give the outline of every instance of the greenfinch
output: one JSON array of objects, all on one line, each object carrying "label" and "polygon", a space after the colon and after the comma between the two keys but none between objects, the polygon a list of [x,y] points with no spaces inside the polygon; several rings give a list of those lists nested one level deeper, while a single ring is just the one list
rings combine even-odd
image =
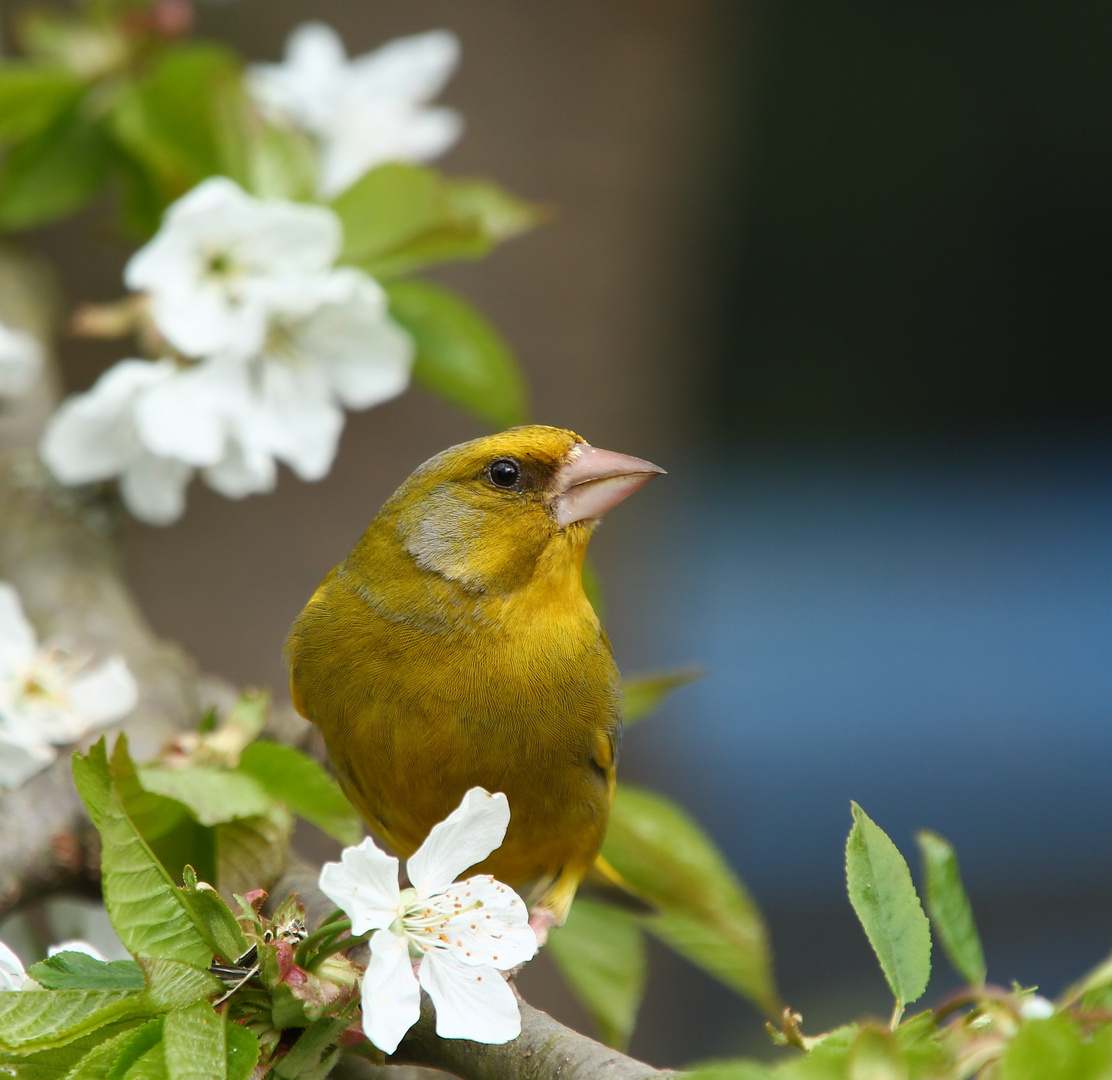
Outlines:
[{"label": "greenfinch", "polygon": [[604,513],[664,470],[646,461],[593,447],[572,431],[544,426],[525,426],[451,447],[422,464],[388,500],[349,556],[326,576],[294,623],[286,645],[292,697],[298,711],[321,729],[337,779],[372,831],[407,858],[473,786],[506,793],[512,815],[504,843],[476,869],[527,893],[538,937],[564,922],[581,880],[597,863],[613,799],[622,723],[620,681],[607,637],[582,587],[582,567],[589,538]]}]

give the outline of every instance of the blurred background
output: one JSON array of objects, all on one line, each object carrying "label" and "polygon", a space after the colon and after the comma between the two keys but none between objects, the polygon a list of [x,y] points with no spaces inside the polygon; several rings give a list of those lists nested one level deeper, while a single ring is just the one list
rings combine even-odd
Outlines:
[{"label": "blurred background", "polygon": [[[845,897],[841,854],[855,798],[910,857],[916,827],[934,827],[956,843],[985,939],[990,978],[1058,990],[1112,945],[1112,365],[1112,82],[1107,71],[1112,9],[1107,3],[744,0],[374,1],[237,0],[201,7],[198,33],[231,41],[253,59],[278,59],[288,30],[310,16],[333,23],[356,55],[394,36],[445,25],[463,39],[463,66],[443,98],[467,117],[467,135],[443,163],[450,173],[484,173],[557,210],[551,223],[480,265],[442,273],[490,315],[519,353],[532,384],[535,420],[574,428],[595,444],[653,459],[670,471],[608,519],[592,549],[606,585],[607,624],[621,665],[628,672],[698,661],[709,674],[626,738],[623,777],[671,792],[701,818],[751,888],[770,922],[783,994],[814,1032],[866,1008],[887,1016],[888,992]],[[483,433],[476,423],[416,389],[390,405],[350,417],[336,468],[315,486],[284,476],[278,494],[231,504],[195,484],[185,520],[166,531],[131,525],[128,572],[152,624],[220,676],[285,692],[280,644],[302,603],[412,467],[448,444]],[[757,1013],[706,977],[659,949],[633,1052],[661,1065],[767,1045]],[[117,299],[128,249],[90,225],[41,230],[36,242],[62,266],[68,301]],[[68,390],[84,389],[119,353],[111,344],[64,343]],[[545,960],[524,979],[529,1000],[585,1027]],[[958,982],[939,956],[928,1004]]]}]

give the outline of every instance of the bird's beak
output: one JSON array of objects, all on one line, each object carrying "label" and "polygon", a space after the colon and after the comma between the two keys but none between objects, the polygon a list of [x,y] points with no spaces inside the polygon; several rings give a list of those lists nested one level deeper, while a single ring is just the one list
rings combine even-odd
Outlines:
[{"label": "bird's beak", "polygon": [[658,474],[663,474],[665,470],[645,460],[602,449],[583,443],[573,447],[553,479],[553,509],[557,522],[561,528],[578,521],[598,518],[641,487]]}]

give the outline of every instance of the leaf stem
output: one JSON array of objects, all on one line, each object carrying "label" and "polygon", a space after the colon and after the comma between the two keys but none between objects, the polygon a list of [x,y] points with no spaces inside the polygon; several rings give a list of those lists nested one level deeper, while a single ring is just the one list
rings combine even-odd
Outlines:
[{"label": "leaf stem", "polygon": [[890,1022],[890,1030],[894,1031],[898,1027],[903,1015],[905,1008],[905,1004],[897,998]]},{"label": "leaf stem", "polygon": [[303,967],[309,952],[321,942],[326,941],[351,928],[351,923],[342,910],[337,909],[320,924],[299,943],[295,953],[295,963]]}]

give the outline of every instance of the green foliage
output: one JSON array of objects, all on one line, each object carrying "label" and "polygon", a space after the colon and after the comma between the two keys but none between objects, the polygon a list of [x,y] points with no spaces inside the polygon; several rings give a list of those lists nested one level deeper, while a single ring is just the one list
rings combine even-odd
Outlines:
[{"label": "green foliage", "polygon": [[441,262],[483,257],[498,243],[534,227],[544,217],[541,211],[487,180],[449,180],[429,168],[395,162],[375,168],[333,200],[332,205],[345,226],[344,260],[384,280]]},{"label": "green foliage", "polygon": [[102,961],[82,952],[64,951],[34,965],[27,971],[30,977],[47,989],[142,990],[146,984],[142,968],[135,961]]},{"label": "green foliage", "polygon": [[183,903],[168,874],[134,824],[126,809],[126,800],[142,792],[133,766],[128,755],[126,741],[121,735],[110,764],[102,738],[85,757],[74,756],[74,777],[79,792],[103,840],[102,863],[102,886],[109,915],[126,948],[135,955],[170,958],[207,968],[213,953]]},{"label": "green foliage", "polygon": [[620,784],[612,812],[610,827],[602,852],[628,883],[659,912],[643,919],[649,931],[771,1015],[779,1010],[767,933],[759,910],[707,835],[681,808],[657,794]]},{"label": "green foliage", "polygon": [[647,958],[643,934],[634,916],[611,906],[580,898],[574,904],[566,924],[550,935],[547,949],[575,993],[588,1009],[604,1042],[619,1049],[625,1048],[633,1031],[647,976]]},{"label": "green foliage", "polygon": [[280,801],[289,809],[345,845],[357,844],[362,836],[362,825],[357,813],[328,773],[314,760],[290,747],[259,739],[248,746],[240,757],[239,772],[257,782],[271,799]]},{"label": "green foliage", "polygon": [[417,348],[414,376],[417,382],[447,400],[497,427],[511,426],[525,422],[527,415],[526,391],[523,377],[508,346],[494,328],[470,305],[448,289],[428,282],[412,280],[397,282],[388,287],[391,314],[414,338]]},{"label": "green foliage", "polygon": [[631,676],[623,679],[623,722],[628,726],[653,714],[673,691],[698,680],[704,676],[703,668],[695,666],[688,666],[667,671]]},{"label": "green foliage", "polygon": [[924,994],[929,980],[931,943],[929,925],[914,887],[907,864],[893,842],[865,813],[857,804],[852,803],[853,823],[846,847],[846,873],[850,900],[872,946],[900,1010]]},{"label": "green foliage", "polygon": [[948,958],[958,973],[973,986],[984,985],[986,969],[982,946],[968,898],[961,879],[956,853],[952,845],[937,833],[923,830],[916,837],[921,852],[926,882],[926,903],[932,924]]}]

